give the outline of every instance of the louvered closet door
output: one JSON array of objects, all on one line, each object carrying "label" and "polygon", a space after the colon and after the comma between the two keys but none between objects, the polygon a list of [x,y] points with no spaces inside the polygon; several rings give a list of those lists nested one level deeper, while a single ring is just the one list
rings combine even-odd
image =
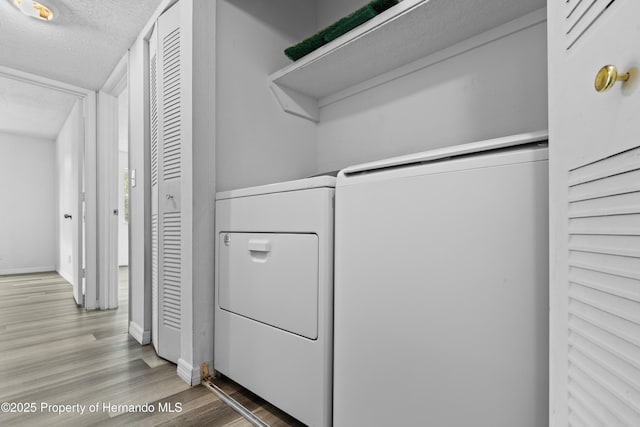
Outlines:
[{"label": "louvered closet door", "polygon": [[[182,134],[181,111],[182,106],[181,95],[181,41],[179,23],[179,3],[160,16],[157,23],[157,50],[155,51],[157,63],[157,84],[155,96],[151,84],[151,103],[157,96],[157,112],[151,108],[152,118],[152,175],[156,174],[157,188],[157,218],[152,220],[152,225],[157,224],[155,232],[158,236],[157,255],[157,334],[157,352],[162,357],[177,363],[180,352],[181,304],[181,180]],[[154,114],[157,114],[157,144],[154,148],[153,135],[153,126]],[[157,153],[156,166],[153,165],[154,149]]]},{"label": "louvered closet door", "polygon": [[[640,426],[640,82],[637,68],[640,64],[640,2],[632,0],[555,0],[549,2],[550,112],[551,316],[551,426]],[[594,82],[597,71],[606,64],[617,65],[620,74],[632,69],[631,79],[626,83],[619,82],[608,92],[596,93]]]},{"label": "louvered closet door", "polygon": [[159,262],[158,207],[158,140],[159,136],[158,115],[158,67],[157,46],[158,42],[157,31],[155,28],[149,41],[149,54],[150,62],[149,66],[150,74],[150,117],[151,135],[150,139],[151,167],[151,240],[152,264],[151,270],[152,292],[152,321],[151,340],[157,353],[158,351],[158,326],[159,322],[158,301],[159,276],[158,272]]}]

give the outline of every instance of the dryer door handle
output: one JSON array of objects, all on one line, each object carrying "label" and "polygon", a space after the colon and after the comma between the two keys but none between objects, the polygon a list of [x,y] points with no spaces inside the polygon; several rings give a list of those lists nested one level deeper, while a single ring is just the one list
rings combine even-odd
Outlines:
[{"label": "dryer door handle", "polygon": [[266,252],[264,253],[270,252],[271,248],[270,245],[270,241],[266,239],[250,239],[248,242],[248,250],[251,252]]}]

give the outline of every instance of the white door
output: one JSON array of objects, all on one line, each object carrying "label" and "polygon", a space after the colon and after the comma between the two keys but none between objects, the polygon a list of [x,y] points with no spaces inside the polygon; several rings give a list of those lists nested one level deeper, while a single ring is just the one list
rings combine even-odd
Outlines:
[{"label": "white door", "polygon": [[155,31],[150,42],[151,106],[152,208],[152,339],[158,355],[177,364],[180,352],[181,302],[181,211],[180,207],[182,163],[181,80],[181,40],[179,22],[179,3],[160,16]]},{"label": "white door", "polygon": [[59,248],[58,272],[72,285],[72,295],[77,305],[84,306],[85,300],[83,269],[84,247],[83,230],[84,232],[83,192],[84,178],[83,174],[85,143],[85,125],[83,116],[84,100],[78,100],[71,111],[64,129],[64,135],[58,142],[59,157],[58,162],[62,165],[58,172],[58,183],[59,199],[58,208],[60,216],[58,220]]},{"label": "white door", "polygon": [[[550,418],[552,426],[640,426],[640,82],[640,2],[632,0],[554,0],[548,2],[550,155],[550,181],[551,293]],[[630,81],[616,83],[611,90],[599,94],[594,87],[594,80],[599,68],[609,64],[617,66],[621,74],[631,70]]]}]

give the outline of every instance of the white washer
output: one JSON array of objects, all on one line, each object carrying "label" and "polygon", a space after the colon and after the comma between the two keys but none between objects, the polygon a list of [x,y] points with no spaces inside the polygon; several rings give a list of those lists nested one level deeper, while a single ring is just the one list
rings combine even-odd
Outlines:
[{"label": "white washer", "polygon": [[218,193],[216,197],[216,236],[215,331],[214,368],[309,426],[331,425],[333,294],[333,214],[335,178],[330,175]]},{"label": "white washer", "polygon": [[336,192],[335,265],[334,427],[438,426],[457,427],[538,427],[548,424],[548,232],[548,155],[546,132],[536,132],[447,148],[346,168],[338,176]]}]

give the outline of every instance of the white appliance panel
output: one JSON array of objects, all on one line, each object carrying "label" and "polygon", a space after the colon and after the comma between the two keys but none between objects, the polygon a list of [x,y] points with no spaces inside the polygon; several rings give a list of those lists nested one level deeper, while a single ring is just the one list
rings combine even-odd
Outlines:
[{"label": "white appliance panel", "polygon": [[219,285],[218,303],[220,308],[310,339],[318,339],[318,237],[314,234],[246,233],[221,232],[219,238]]}]

